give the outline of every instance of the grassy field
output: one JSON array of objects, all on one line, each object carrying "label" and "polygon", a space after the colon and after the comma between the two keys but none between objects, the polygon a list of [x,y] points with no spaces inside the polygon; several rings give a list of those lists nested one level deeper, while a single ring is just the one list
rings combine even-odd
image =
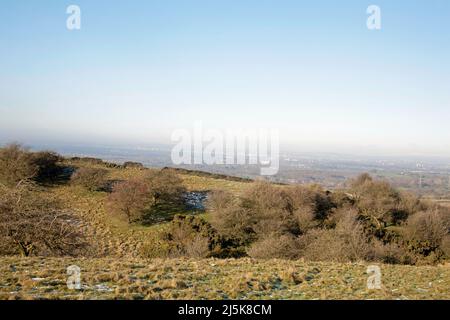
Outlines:
[{"label": "grassy field", "polygon": [[[203,260],[171,259],[167,260],[155,259],[150,260],[136,259],[115,259],[29,258],[3,258],[0,263],[0,299],[450,299],[450,266],[426,266],[420,267],[393,265],[381,265],[381,289],[367,289],[367,263],[342,264],[276,260],[260,261],[248,259],[230,260],[207,259]],[[66,283],[67,279],[66,268],[71,265],[78,265],[81,270],[81,290],[69,290]]]}]

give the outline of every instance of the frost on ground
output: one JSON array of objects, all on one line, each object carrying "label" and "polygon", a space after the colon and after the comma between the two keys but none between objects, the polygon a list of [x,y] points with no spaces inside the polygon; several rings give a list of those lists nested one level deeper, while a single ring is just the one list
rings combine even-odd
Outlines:
[{"label": "frost on ground", "polygon": [[[265,261],[248,259],[230,260],[207,259],[203,260],[173,259],[166,260],[158,259],[151,260],[115,259],[29,258],[10,257],[0,260],[0,299],[450,299],[450,266],[424,266],[380,265],[382,273],[381,289],[367,289],[367,264],[363,263],[340,264],[334,263],[318,263],[298,261],[269,260]],[[66,268],[71,265],[78,265],[81,270],[80,278],[81,290],[71,290],[67,288],[67,275]]]}]

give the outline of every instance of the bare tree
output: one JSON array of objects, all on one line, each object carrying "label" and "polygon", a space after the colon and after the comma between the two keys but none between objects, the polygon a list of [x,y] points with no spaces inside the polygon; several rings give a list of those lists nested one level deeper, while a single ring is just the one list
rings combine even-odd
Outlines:
[{"label": "bare tree", "polygon": [[152,201],[149,184],[144,180],[135,179],[135,180],[124,181],[116,183],[113,187],[113,190],[108,200],[108,207],[112,212],[126,217],[129,223],[137,221],[141,219],[147,208],[150,208]]},{"label": "bare tree", "polygon": [[18,144],[14,143],[0,149],[0,182],[6,185],[11,187],[15,185],[20,181],[26,179],[30,179],[36,176],[38,172],[38,168],[33,162],[33,155],[28,150],[24,148]]},{"label": "bare tree", "polygon": [[24,256],[29,256],[34,254],[41,255],[79,255],[85,248],[86,244],[83,238],[78,224],[73,216],[61,209],[57,201],[53,199],[47,194],[43,196],[32,183],[25,181],[21,181],[15,187],[9,188],[4,185],[0,185],[0,238],[3,244],[9,244],[9,250],[1,254],[19,252]]}]

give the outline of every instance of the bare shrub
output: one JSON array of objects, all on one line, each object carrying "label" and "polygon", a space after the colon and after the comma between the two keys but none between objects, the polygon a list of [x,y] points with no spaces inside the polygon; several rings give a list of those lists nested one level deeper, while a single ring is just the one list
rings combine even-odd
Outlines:
[{"label": "bare shrub", "polygon": [[123,167],[123,168],[127,168],[142,169],[144,168],[144,165],[141,163],[137,162],[127,161],[128,162],[124,162]]},{"label": "bare shrub", "polygon": [[419,241],[424,241],[428,242],[432,246],[437,246],[441,242],[443,238],[448,232],[448,227],[445,222],[444,218],[442,216],[440,211],[436,209],[432,209],[434,210],[423,211],[413,215],[408,219],[405,229],[406,233],[405,235],[407,239],[413,239]]},{"label": "bare shrub", "polygon": [[127,221],[130,223],[136,222],[142,218],[146,210],[150,208],[152,201],[149,184],[144,180],[135,179],[127,181],[119,182],[113,185],[113,189],[108,199],[107,205],[110,211],[118,215],[126,217]]},{"label": "bare shrub", "polygon": [[319,223],[315,218],[315,216],[314,212],[312,208],[308,206],[304,206],[299,208],[295,210],[294,215],[296,219],[296,221],[301,232],[302,233],[306,233],[307,231],[312,229],[318,227]]},{"label": "bare shrub", "polygon": [[346,215],[343,216],[342,219],[337,222],[335,230],[337,235],[340,237],[344,244],[344,247],[346,251],[346,255],[350,261],[365,260],[369,254],[370,250],[370,245],[362,223],[358,219],[358,215],[356,210],[349,210]]},{"label": "bare shrub", "polygon": [[38,182],[47,182],[55,180],[61,172],[62,168],[58,164],[62,161],[62,157],[56,153],[48,151],[36,152],[34,153],[23,147],[19,144],[11,144],[0,150],[0,182],[8,186],[12,187],[22,180],[34,180]]},{"label": "bare shrub", "polygon": [[365,234],[364,229],[361,223],[357,221],[355,212],[350,211],[337,222],[335,229],[314,229],[299,238],[303,249],[303,255],[306,259],[320,261],[336,261],[341,262],[366,260],[370,253],[370,245]]},{"label": "bare shrub", "polygon": [[155,232],[151,232],[146,235],[145,240],[142,244],[139,249],[139,253],[142,258],[150,259],[157,258],[166,258],[170,256],[170,248],[171,250],[170,244],[166,241],[164,232],[157,231]]},{"label": "bare shrub", "polygon": [[[8,243],[15,248],[11,251],[18,252],[23,256],[38,255],[78,255],[84,251],[86,244],[80,232],[79,227],[75,222],[76,220],[73,216],[61,209],[59,202],[47,195],[41,194],[31,183],[21,182],[11,189],[0,184],[0,238],[3,243]],[[12,252],[3,252],[3,254],[9,254]]]},{"label": "bare shrub", "polygon": [[184,193],[186,192],[186,188],[183,185],[183,180],[173,171],[168,169],[166,170],[154,171],[147,174],[145,179],[149,182],[150,192],[153,199],[153,204],[156,205],[162,201],[169,202],[180,202]]},{"label": "bare shrub", "polygon": [[211,218],[210,220],[213,227],[221,234],[228,237],[238,237],[243,243],[248,243],[256,239],[256,234],[252,227],[256,223],[257,219],[250,209],[241,207],[239,200],[234,198],[230,193],[224,192],[215,192],[210,195],[208,203],[208,207],[212,212]]},{"label": "bare shrub", "polygon": [[184,256],[196,258],[205,257],[215,257],[219,258],[238,257],[242,256],[246,253],[244,249],[237,239],[226,237],[220,234],[213,228],[209,222],[197,216],[188,216],[178,215],[173,219],[165,236],[166,242],[169,246],[169,251],[171,256]]},{"label": "bare shrub", "polygon": [[439,256],[443,254],[440,248],[444,239],[448,234],[448,227],[446,220],[438,208],[428,210],[417,213],[408,218],[404,231],[404,236],[410,250],[419,255],[425,257],[432,254],[439,260]]},{"label": "bare shrub", "polygon": [[39,152],[32,153],[32,164],[37,167],[37,171],[35,176],[35,180],[39,182],[51,182],[55,181],[62,172],[62,167],[58,164],[64,160],[60,155],[54,152],[50,151],[43,151]]},{"label": "bare shrub", "polygon": [[204,221],[198,218],[194,217],[177,216],[172,222],[170,230],[166,236],[171,245],[170,254],[172,256],[185,256],[193,258],[204,258],[208,256],[210,252],[210,238],[212,231],[209,225]]},{"label": "bare shrub", "polygon": [[75,171],[71,178],[71,184],[78,185],[82,186],[90,191],[97,191],[105,188],[107,181],[107,177],[108,171],[104,169],[99,168],[81,167]]},{"label": "bare shrub", "polygon": [[327,230],[325,229],[313,229],[298,239],[302,248],[302,256],[306,259],[313,261],[333,261],[344,262],[348,261],[343,241],[339,236],[334,229]]},{"label": "bare shrub", "polygon": [[202,237],[199,235],[195,235],[191,241],[185,244],[185,250],[186,256],[193,258],[204,258],[208,256],[210,252],[209,247],[209,242],[208,238]]},{"label": "bare shrub", "polygon": [[209,193],[206,205],[208,209],[214,212],[220,212],[225,209],[229,207],[230,205],[234,200],[234,196],[229,192],[221,190],[215,190]]},{"label": "bare shrub", "polygon": [[402,214],[399,215],[399,210],[402,201],[401,194],[396,190],[387,182],[373,180],[370,176],[362,175],[353,182],[351,191],[354,197],[355,202],[355,206],[358,210],[360,215],[364,218],[366,230],[371,234],[379,238],[383,238],[385,235],[386,228],[397,220],[405,219],[407,217],[402,217]]},{"label": "bare shrub", "polygon": [[294,211],[303,208],[310,208],[314,214],[314,217],[317,222],[321,223],[327,218],[331,211],[335,206],[331,198],[329,193],[325,192],[320,186],[316,185],[304,186],[297,185],[287,189],[287,191],[292,200]]},{"label": "bare shrub", "polygon": [[33,155],[29,151],[18,144],[10,144],[4,148],[0,149],[0,182],[8,186],[13,187],[19,182],[23,180],[28,180],[34,178],[38,172],[38,167],[33,162]]},{"label": "bare shrub", "polygon": [[273,185],[267,182],[257,182],[239,198],[234,198],[228,193],[217,193],[212,195],[208,206],[212,212],[212,224],[221,233],[238,237],[245,243],[249,244],[254,241],[261,239],[273,234],[297,236],[302,233],[321,224],[323,219],[329,214],[332,204],[326,193],[318,188],[297,186],[293,187]]},{"label": "bare shrub", "polygon": [[443,237],[441,245],[441,248],[444,254],[447,259],[450,259],[450,235],[447,235]]},{"label": "bare shrub", "polygon": [[413,255],[411,255],[405,247],[397,243],[388,243],[384,244],[384,243],[380,241],[375,239],[373,242],[373,249],[371,259],[377,261],[384,263],[391,264],[415,264],[417,260]]},{"label": "bare shrub", "polygon": [[[353,180],[349,191],[327,192],[316,186],[282,186],[261,182],[254,183],[252,187],[238,197],[225,192],[213,192],[207,205],[212,215],[211,224],[223,235],[236,237],[247,247],[247,253],[254,257],[294,257],[300,255],[310,260],[333,261],[345,261],[374,260],[389,263],[404,263],[411,264],[421,261],[417,255],[428,256],[427,262],[431,262],[444,255],[444,236],[449,233],[450,221],[450,214],[444,214],[443,208],[438,208],[440,218],[424,219],[421,213],[424,209],[428,211],[435,207],[410,194],[397,191],[389,183],[372,179],[369,175],[365,174]],[[295,244],[292,251],[288,244]]]},{"label": "bare shrub", "polygon": [[301,251],[300,244],[297,239],[297,238],[291,235],[283,235],[279,236],[273,235],[275,236],[269,236],[258,241],[252,244],[247,251],[247,253],[250,257],[258,259],[271,259],[275,258],[282,259],[296,259],[300,257]]},{"label": "bare shrub", "polygon": [[247,224],[243,230],[255,234],[259,239],[271,234],[285,234],[290,233],[295,234],[299,234],[300,232],[293,213],[295,209],[292,198],[285,188],[271,184],[267,182],[256,182],[243,196],[240,200],[241,215],[245,216]]}]

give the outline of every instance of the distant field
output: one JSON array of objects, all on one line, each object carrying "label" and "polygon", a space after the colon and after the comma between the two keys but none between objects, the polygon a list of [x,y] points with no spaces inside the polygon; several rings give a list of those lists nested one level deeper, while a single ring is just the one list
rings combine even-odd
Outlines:
[{"label": "distant field", "polygon": [[[0,299],[450,299],[450,266],[428,266],[418,267],[395,265],[381,265],[382,279],[382,289],[367,289],[367,264],[308,263],[300,261],[288,261],[278,260],[260,261],[248,259],[230,260],[209,259],[196,261],[184,259],[164,260],[105,259],[33,258],[29,259],[17,258],[2,258],[0,262]],[[69,290],[66,283],[67,279],[66,268],[71,265],[78,265],[81,269],[81,290]]]}]

